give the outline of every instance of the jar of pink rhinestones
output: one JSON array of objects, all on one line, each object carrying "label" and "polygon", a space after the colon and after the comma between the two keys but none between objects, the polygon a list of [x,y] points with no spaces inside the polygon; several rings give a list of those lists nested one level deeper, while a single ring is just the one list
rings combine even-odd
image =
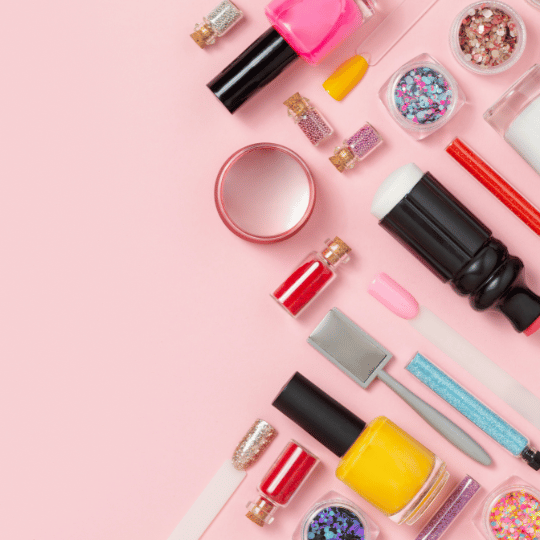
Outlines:
[{"label": "jar of pink rhinestones", "polygon": [[475,526],[486,540],[535,540],[540,538],[540,491],[517,476],[512,476],[489,493],[483,503],[478,509],[473,519]]},{"label": "jar of pink rhinestones", "polygon": [[450,34],[450,46],[455,57],[462,66],[473,72],[486,75],[499,73],[508,69],[516,63],[524,51],[526,40],[526,29],[522,18],[515,10],[506,4],[496,1],[476,2],[463,9],[456,17],[451,27]]}]

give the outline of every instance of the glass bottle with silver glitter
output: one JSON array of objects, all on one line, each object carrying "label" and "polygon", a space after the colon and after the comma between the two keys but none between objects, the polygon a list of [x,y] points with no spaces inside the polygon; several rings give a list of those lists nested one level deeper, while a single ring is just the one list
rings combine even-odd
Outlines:
[{"label": "glass bottle with silver glitter", "polygon": [[191,34],[192,39],[202,48],[215,43],[217,37],[220,37],[227,33],[232,27],[236,25],[243,16],[243,12],[230,0],[223,0],[205,17],[203,17],[203,25],[195,24],[195,32]]}]

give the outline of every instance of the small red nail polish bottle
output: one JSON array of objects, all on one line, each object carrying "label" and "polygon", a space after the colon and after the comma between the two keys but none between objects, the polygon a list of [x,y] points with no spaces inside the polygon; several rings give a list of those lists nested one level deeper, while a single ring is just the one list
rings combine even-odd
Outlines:
[{"label": "small red nail polish bottle", "polygon": [[336,278],[336,269],[340,264],[348,262],[351,248],[338,237],[326,242],[327,246],[321,253],[315,252],[310,253],[294,271],[271,295],[291,316],[295,317],[317,296]]},{"label": "small red nail polish bottle", "polygon": [[271,523],[274,519],[273,515],[279,507],[287,506],[292,498],[307,479],[319,462],[319,459],[293,440],[291,440],[269,470],[258,487],[260,495],[259,501],[248,503],[247,507],[250,511],[245,515],[260,527]]}]

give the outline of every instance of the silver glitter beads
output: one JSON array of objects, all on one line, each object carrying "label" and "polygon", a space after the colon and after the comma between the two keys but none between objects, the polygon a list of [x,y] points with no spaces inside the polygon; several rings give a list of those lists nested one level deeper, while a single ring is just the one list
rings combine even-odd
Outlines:
[{"label": "silver glitter beads", "polygon": [[192,39],[202,48],[215,43],[217,37],[221,37],[231,29],[235,25],[236,25],[243,16],[243,12],[234,4],[229,0],[223,0],[205,17],[203,17],[204,25],[195,25],[195,32],[191,34]]}]

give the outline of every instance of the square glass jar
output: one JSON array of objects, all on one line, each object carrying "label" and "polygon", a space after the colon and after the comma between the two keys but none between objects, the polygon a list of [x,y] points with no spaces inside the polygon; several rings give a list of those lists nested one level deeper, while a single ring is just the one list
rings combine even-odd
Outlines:
[{"label": "square glass jar", "polygon": [[[525,48],[526,40],[526,31],[525,24],[521,16],[511,7],[503,2],[495,1],[480,1],[472,4],[463,9],[455,18],[450,30],[450,46],[455,58],[463,67],[477,74],[487,75],[500,73],[510,68],[519,60]],[[480,33],[480,26],[488,27],[492,25],[490,30]],[[503,16],[506,22],[501,22],[497,25],[497,17],[500,21]],[[487,18],[483,17],[484,12],[489,16]],[[503,52],[505,46],[509,52]],[[500,38],[498,34],[499,31],[503,34]],[[475,22],[480,18],[482,22]]]},{"label": "square glass jar", "polygon": [[427,53],[422,53],[402,66],[386,81],[379,91],[379,97],[392,117],[409,135],[418,140],[424,139],[442,127],[457,114],[466,101],[465,95],[452,75],[443,66]]},{"label": "square glass jar", "polygon": [[540,537],[540,491],[517,476],[512,476],[492,490],[479,507],[473,518],[473,523],[481,534],[486,540],[499,540],[503,538],[522,538],[527,539]]},{"label": "square glass jar", "polygon": [[334,491],[330,491],[315,501],[303,517],[293,534],[292,540],[321,540],[347,532],[347,538],[358,540],[376,540],[380,531],[377,525],[360,508],[347,498]]}]

